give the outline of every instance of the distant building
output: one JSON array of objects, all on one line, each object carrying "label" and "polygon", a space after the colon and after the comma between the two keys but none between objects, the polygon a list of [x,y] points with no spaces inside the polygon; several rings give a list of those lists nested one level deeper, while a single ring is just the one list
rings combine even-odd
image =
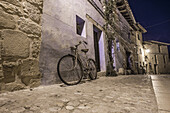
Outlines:
[{"label": "distant building", "polygon": [[170,62],[169,58],[168,47],[166,46],[170,45],[169,43],[165,43],[156,41],[144,41],[145,61],[145,68],[147,73],[150,74],[165,74],[170,73]]}]

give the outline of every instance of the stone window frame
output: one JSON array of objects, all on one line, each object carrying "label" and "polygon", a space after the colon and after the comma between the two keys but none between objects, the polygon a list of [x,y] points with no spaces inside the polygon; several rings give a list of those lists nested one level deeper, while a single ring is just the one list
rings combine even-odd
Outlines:
[{"label": "stone window frame", "polygon": [[76,15],[76,34],[82,37],[86,38],[86,21],[80,17],[81,16]]},{"label": "stone window frame", "polygon": [[116,48],[119,53],[120,51],[120,44],[119,40],[116,40]]}]

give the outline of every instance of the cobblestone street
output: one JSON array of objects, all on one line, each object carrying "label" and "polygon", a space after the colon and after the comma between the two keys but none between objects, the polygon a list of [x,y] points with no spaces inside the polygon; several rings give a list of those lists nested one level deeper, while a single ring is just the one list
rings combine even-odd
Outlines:
[{"label": "cobblestone street", "polygon": [[10,93],[4,93],[0,94],[0,113],[157,113],[158,108],[157,107],[156,101],[151,82],[150,76],[140,75],[131,75],[127,76],[107,77],[100,77],[99,79],[92,81],[85,81],[84,83],[73,86],[58,85],[60,84],[48,86],[41,86],[37,88],[33,89],[18,91]]}]

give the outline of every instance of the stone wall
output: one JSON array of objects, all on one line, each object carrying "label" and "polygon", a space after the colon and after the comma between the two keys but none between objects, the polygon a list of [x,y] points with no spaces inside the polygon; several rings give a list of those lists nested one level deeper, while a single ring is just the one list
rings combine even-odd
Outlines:
[{"label": "stone wall", "polygon": [[40,82],[41,75],[39,71],[39,58],[41,35],[41,17],[43,4],[43,0],[1,0],[0,3],[0,91],[5,90],[12,91],[29,87],[39,86]]}]

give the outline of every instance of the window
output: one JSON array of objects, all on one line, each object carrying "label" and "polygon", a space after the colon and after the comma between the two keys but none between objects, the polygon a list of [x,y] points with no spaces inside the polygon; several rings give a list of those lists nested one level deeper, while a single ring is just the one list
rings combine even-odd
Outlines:
[{"label": "window", "polygon": [[76,30],[77,34],[81,36],[86,37],[85,25],[85,21],[83,19],[76,15]]},{"label": "window", "polygon": [[142,54],[142,49],[139,49],[139,50],[140,53],[138,54]]},{"label": "window", "polygon": [[140,35],[138,33],[138,40],[140,40]]},{"label": "window", "polygon": [[166,60],[165,55],[163,55],[164,67],[165,69],[166,65]]},{"label": "window", "polygon": [[159,53],[161,53],[160,46],[161,45],[158,45],[158,49]]},{"label": "window", "polygon": [[116,44],[117,51],[120,51],[120,45],[118,40],[117,39]]},{"label": "window", "polygon": [[157,64],[157,57],[158,56],[154,55],[155,59],[155,64]]}]

